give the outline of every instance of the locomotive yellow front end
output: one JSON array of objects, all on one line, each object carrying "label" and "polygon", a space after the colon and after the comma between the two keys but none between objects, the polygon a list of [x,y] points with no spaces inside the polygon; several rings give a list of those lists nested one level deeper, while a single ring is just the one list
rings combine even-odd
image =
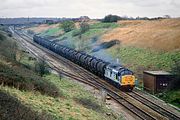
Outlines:
[{"label": "locomotive yellow front end", "polygon": [[127,90],[132,90],[135,86],[135,76],[133,75],[123,75],[121,81],[121,86],[124,88],[129,89]]}]

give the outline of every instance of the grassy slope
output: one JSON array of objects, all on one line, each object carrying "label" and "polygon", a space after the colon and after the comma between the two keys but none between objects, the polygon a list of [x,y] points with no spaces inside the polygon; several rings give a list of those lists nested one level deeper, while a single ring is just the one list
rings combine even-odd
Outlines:
[{"label": "grassy slope", "polygon": [[119,26],[118,24],[114,23],[99,23],[101,22],[98,23],[90,24],[90,29],[86,32],[81,35],[81,39],[80,40],[79,35],[75,36],[73,36],[74,31],[75,32],[78,32],[79,30],[79,28],[77,28],[69,32],[65,33],[58,38],[61,42],[62,41],[64,42],[61,44],[65,44],[73,48],[80,50],[84,50],[88,51],[89,50],[88,45],[92,43],[89,43],[92,41],[89,41],[96,37],[98,40],[101,36],[102,35],[108,31],[109,31]]},{"label": "grassy slope", "polygon": [[[82,88],[82,86],[78,85],[72,81],[66,78],[64,78],[60,80],[58,76],[53,74],[49,74],[44,76],[43,79],[45,83],[47,82],[56,85],[56,86],[61,94],[59,97],[52,97],[48,95],[42,93],[34,89],[35,90],[26,90],[20,89],[19,90],[17,86],[12,87],[7,84],[8,85],[2,84],[0,86],[0,91],[2,91],[9,94],[9,95],[13,96],[19,100],[21,104],[25,105],[26,107],[30,108],[37,113],[43,113],[43,115],[47,114],[51,115],[53,119],[61,120],[62,119],[72,120],[77,119],[89,120],[110,119],[116,119],[112,116],[106,116],[106,112],[112,112],[104,106],[105,105],[101,106],[99,101],[98,101],[87,91]],[[25,52],[20,62],[26,66],[32,66],[25,68],[24,66],[10,60],[11,62],[7,61],[7,59],[1,59],[5,57],[0,57],[1,64],[8,66],[10,67],[8,68],[13,70],[12,65],[18,68],[13,74],[17,74],[17,71],[20,78],[25,78],[26,81],[25,83],[31,83],[32,76],[36,76],[40,79],[33,82],[34,84],[42,79],[37,74],[30,70],[28,69],[33,67],[35,61],[28,58],[31,57],[26,53]],[[7,71],[5,68],[4,70],[0,72],[2,75],[3,71]],[[23,70],[19,73],[18,71],[21,69]],[[27,73],[23,75],[23,71]],[[16,80],[14,80],[14,83],[16,83]],[[27,78],[31,78],[31,79],[26,79]],[[34,114],[36,113],[31,113]]]},{"label": "grassy slope", "polygon": [[[171,90],[173,91],[169,91],[155,95],[168,103],[170,103],[178,107],[179,109],[180,107],[180,90]],[[180,113],[180,110],[179,111]]]},{"label": "grassy slope", "polygon": [[[20,101],[33,109],[33,110],[41,112],[44,111],[49,114],[53,116],[53,119],[58,119],[56,120],[63,119],[77,119],[82,120],[88,119],[92,120],[107,119],[114,119],[105,115],[106,111],[106,110],[100,106],[93,96],[88,93],[80,86],[67,79],[58,80],[60,79],[55,75],[46,75],[45,78],[56,84],[63,92],[63,97],[58,98],[48,97],[50,96],[45,96],[37,92],[33,92],[21,91],[14,88],[4,87],[1,86],[0,89],[4,91],[9,92],[12,96],[16,96]],[[88,99],[92,102],[90,103],[89,104],[89,108],[84,105],[84,104],[77,102],[76,102],[75,98],[82,99]],[[94,105],[100,108],[100,109],[92,107],[93,105]]]},{"label": "grassy slope", "polygon": [[48,36],[56,36],[63,33],[63,30],[60,28],[58,27],[54,27],[56,28],[51,28],[47,30],[42,32],[40,35],[43,36],[47,35]]},{"label": "grassy slope", "polygon": [[[164,52],[155,51],[148,49],[140,48],[129,46],[120,46],[122,47],[117,46],[108,50],[109,53],[113,55],[112,56],[119,58],[121,60],[122,64],[126,66],[135,71],[136,71],[137,68],[141,66],[145,70],[163,70],[170,71],[173,64],[174,64],[173,60],[177,60],[176,61],[180,60],[180,51],[176,51]],[[139,72],[138,70],[137,72]]]},{"label": "grassy slope", "polygon": [[[53,118],[56,119],[81,119],[93,119],[91,120],[100,119],[114,119],[113,116],[109,117],[105,115],[106,112],[110,112],[104,105],[102,106],[100,105],[100,101],[98,101],[87,91],[81,86],[75,83],[71,80],[66,78],[59,79],[58,75],[52,74],[48,75],[45,75],[44,78],[50,82],[51,82],[56,85],[60,89],[62,96],[63,97],[58,98],[54,98],[46,96],[44,96],[40,95],[42,94],[29,92],[30,93],[17,93],[22,95],[17,95],[23,97],[22,102],[32,105],[33,109],[37,110],[38,111],[45,111],[55,117]],[[85,99],[85,104],[79,100]],[[28,63],[23,61],[25,60],[22,60],[24,64]]]},{"label": "grassy slope", "polygon": [[50,25],[46,24],[44,24],[30,28],[25,29],[28,30],[30,30],[36,33],[42,33],[48,30],[49,29],[58,28],[59,24],[54,24]]},{"label": "grassy slope", "polygon": [[180,48],[180,19],[162,19],[164,20],[149,21],[145,20],[137,21],[120,21],[119,24],[120,24],[124,27],[119,27],[108,33],[102,36],[104,42],[105,41],[109,41],[115,39],[119,40],[123,44],[128,45],[132,45],[138,47],[145,48],[149,48],[158,50],[167,51],[178,49]]}]

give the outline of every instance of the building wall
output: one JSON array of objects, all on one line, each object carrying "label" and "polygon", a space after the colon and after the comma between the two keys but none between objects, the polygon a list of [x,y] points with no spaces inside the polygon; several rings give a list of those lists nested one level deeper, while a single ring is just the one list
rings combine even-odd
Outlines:
[{"label": "building wall", "polygon": [[143,76],[144,89],[150,92],[154,93],[155,91],[156,82],[155,81],[156,78],[153,76],[146,73],[144,73]]},{"label": "building wall", "polygon": [[169,76],[157,76],[156,86],[157,85],[156,91],[158,92],[162,91],[168,87],[169,87],[170,83],[170,81],[173,79]]}]

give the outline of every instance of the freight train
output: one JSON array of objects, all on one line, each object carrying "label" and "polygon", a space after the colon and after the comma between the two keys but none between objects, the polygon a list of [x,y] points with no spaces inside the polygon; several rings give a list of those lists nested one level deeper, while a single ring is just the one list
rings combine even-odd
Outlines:
[{"label": "freight train", "polygon": [[37,35],[34,35],[33,40],[33,41],[46,48],[73,62],[86,69],[94,74],[95,74],[107,81],[109,83],[116,87],[123,89],[121,90],[126,90],[130,91],[134,88],[135,84],[135,76],[134,76],[132,71],[126,68],[119,64],[115,64],[107,62],[96,57],[89,55],[84,52],[75,50],[71,48],[64,46],[49,40],[45,38],[43,38]]}]

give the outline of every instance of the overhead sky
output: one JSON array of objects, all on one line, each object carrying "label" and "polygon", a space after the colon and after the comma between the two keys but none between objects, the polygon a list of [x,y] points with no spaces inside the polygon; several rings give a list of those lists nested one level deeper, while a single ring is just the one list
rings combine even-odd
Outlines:
[{"label": "overhead sky", "polygon": [[121,16],[126,16],[124,15],[135,17],[139,16],[142,17],[154,17],[166,15],[169,15],[173,17],[180,17],[180,0],[0,0],[0,17],[54,17],[71,17],[88,16],[91,18],[101,18],[109,14],[115,14]]}]

